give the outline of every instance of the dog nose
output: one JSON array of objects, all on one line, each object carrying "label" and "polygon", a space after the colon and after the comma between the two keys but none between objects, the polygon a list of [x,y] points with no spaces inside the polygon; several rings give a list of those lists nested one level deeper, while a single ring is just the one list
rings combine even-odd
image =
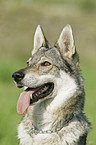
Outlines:
[{"label": "dog nose", "polygon": [[12,76],[16,82],[18,82],[22,80],[24,78],[25,74],[21,71],[16,71],[18,72],[14,72],[12,75]]}]

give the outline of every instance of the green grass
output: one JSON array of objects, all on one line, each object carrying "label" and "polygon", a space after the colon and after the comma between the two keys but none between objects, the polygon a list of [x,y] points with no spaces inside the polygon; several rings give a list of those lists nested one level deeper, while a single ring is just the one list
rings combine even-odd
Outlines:
[{"label": "green grass", "polygon": [[91,145],[95,145],[96,141],[95,135],[96,129],[96,113],[95,109],[96,103],[96,96],[95,98],[96,90],[96,81],[95,77],[96,71],[96,67],[94,70],[94,64],[93,66],[90,62],[88,63],[86,65],[86,63],[82,65],[83,67],[82,66],[83,71],[81,72],[83,72],[83,76],[85,79],[84,78],[85,86],[85,94],[86,92],[85,99],[85,103],[84,112],[86,115],[88,119],[91,123],[91,130],[89,132],[88,139],[88,143],[92,144],[91,143],[93,144]]},{"label": "green grass", "polygon": [[[20,121],[22,117],[17,114],[16,109],[16,105],[19,95],[22,90],[17,89],[11,77],[12,73],[17,70],[21,68],[26,66],[26,60],[30,57],[32,48],[33,35],[36,27],[40,23],[44,29],[46,35],[52,46],[57,39],[62,29],[67,23],[71,24],[73,29],[76,43],[77,49],[80,55],[82,73],[85,81],[85,90],[86,94],[84,112],[91,123],[92,128],[89,133],[87,143],[89,145],[95,145],[96,141],[96,136],[95,138],[96,130],[96,114],[95,110],[96,98],[95,96],[96,92],[96,75],[95,77],[96,71],[96,31],[96,9],[89,8],[86,10],[84,2],[87,0],[78,2],[75,0],[73,2],[69,0],[63,3],[63,0],[56,0],[56,4],[53,0],[52,1],[48,0],[48,4],[45,3],[44,0],[40,1],[36,0],[36,2],[29,0],[28,2],[25,0],[24,2],[11,0],[5,1],[1,0],[0,3],[0,145],[14,145],[18,144],[17,135],[17,126]],[[96,7],[96,1],[93,0],[92,3]]]}]

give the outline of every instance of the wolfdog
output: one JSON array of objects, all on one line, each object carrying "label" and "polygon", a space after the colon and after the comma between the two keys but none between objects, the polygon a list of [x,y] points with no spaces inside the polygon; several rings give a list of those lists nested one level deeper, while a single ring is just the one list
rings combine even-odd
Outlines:
[{"label": "wolfdog", "polygon": [[25,115],[18,127],[18,139],[20,139],[20,145],[86,145],[86,139],[90,126],[83,113],[82,114],[84,103],[84,88],[83,81],[80,70],[79,65],[79,57],[75,47],[72,30],[71,26],[68,24],[62,31],[58,40],[53,47],[51,47],[45,36],[43,30],[39,24],[37,28],[34,37],[34,47],[32,51],[32,56],[27,62],[27,67],[18,71],[14,72],[12,76],[14,79],[16,86],[20,88],[24,86],[24,91],[21,93],[17,103],[17,110],[18,114],[23,115],[25,112]]}]

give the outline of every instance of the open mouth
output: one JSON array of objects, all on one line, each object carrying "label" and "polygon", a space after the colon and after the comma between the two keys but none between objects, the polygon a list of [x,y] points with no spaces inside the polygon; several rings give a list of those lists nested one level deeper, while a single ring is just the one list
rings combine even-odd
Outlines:
[{"label": "open mouth", "polygon": [[45,98],[46,97],[50,94],[51,94],[54,88],[54,84],[52,83],[47,83],[39,87],[35,88],[36,91],[35,91],[34,90],[35,89],[30,88],[27,88],[26,91],[32,91],[30,90],[34,91],[35,92],[32,94],[32,99],[30,99],[30,104],[32,104],[36,102],[41,99]]},{"label": "open mouth", "polygon": [[17,103],[17,110],[18,114],[23,115],[25,111],[26,111],[30,104],[36,103],[38,101],[47,97],[52,94],[54,87],[54,83],[50,82],[52,83],[46,83],[38,87],[34,88],[28,88],[26,89],[21,93]]}]

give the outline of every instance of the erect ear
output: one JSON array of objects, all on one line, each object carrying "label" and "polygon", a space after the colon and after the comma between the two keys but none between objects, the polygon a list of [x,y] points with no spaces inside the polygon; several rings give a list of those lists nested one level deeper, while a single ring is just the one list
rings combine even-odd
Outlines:
[{"label": "erect ear", "polygon": [[76,64],[79,60],[79,58],[75,48],[74,41],[73,37],[72,30],[71,26],[69,24],[65,27],[64,28],[61,33],[59,38],[55,46],[58,48],[63,58],[69,62],[73,60]]},{"label": "erect ear", "polygon": [[32,51],[32,55],[37,52],[40,47],[48,47],[48,43],[46,39],[42,29],[40,25],[38,25],[36,31],[35,30],[34,41],[34,47]]}]

